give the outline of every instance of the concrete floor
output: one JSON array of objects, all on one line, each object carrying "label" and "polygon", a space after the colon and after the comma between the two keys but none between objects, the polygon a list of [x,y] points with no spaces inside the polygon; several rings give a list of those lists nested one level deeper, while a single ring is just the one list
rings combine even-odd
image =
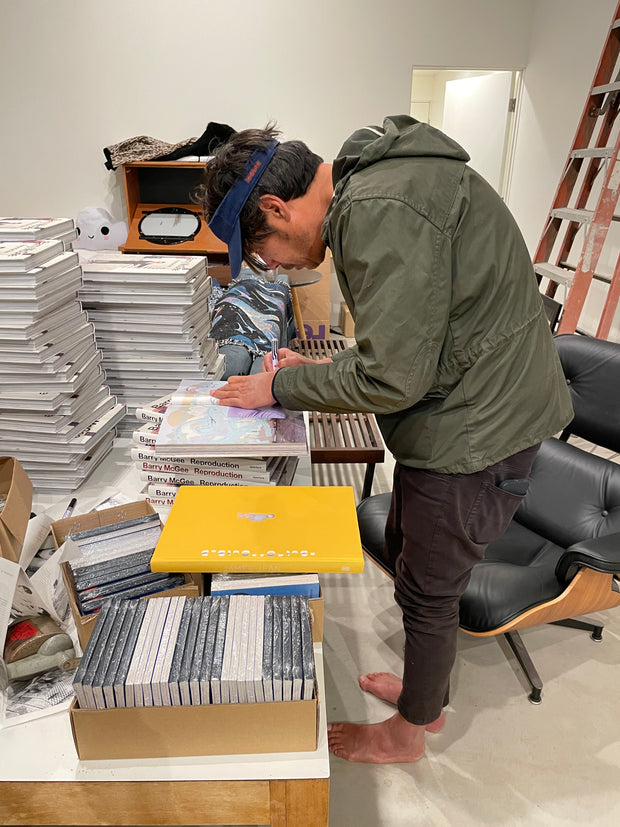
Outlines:
[{"label": "concrete floor", "polygon": [[[331,756],[330,826],[335,827],[388,827],[495,825],[559,825],[584,824],[608,827],[620,825],[620,617],[619,609],[592,615],[606,623],[602,642],[594,643],[586,632],[551,625],[522,631],[522,637],[543,681],[543,703],[537,707],[528,702],[526,685],[511,654],[497,639],[481,640],[459,633],[457,658],[452,677],[452,701],[447,710],[447,723],[443,733],[427,736],[426,756],[417,763],[379,766],[356,764]],[[402,671],[403,631],[398,607],[394,604],[392,582],[370,562],[361,575],[321,575],[326,617],[324,643],[328,721],[378,722],[394,713],[391,706],[359,690],[357,675],[370,671]],[[326,484],[352,484],[359,495],[364,470],[357,466],[317,467],[317,481]],[[390,490],[391,468],[389,461],[377,469],[373,493]]]}]

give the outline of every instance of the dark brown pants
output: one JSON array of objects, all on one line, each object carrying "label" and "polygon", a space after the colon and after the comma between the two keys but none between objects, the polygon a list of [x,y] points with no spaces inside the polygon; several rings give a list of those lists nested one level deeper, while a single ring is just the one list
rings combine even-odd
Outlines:
[{"label": "dark brown pants", "polygon": [[448,702],[450,673],[455,659],[458,624],[459,600],[469,581],[472,568],[483,557],[487,544],[503,535],[523,497],[497,487],[506,479],[527,478],[539,445],[525,450],[479,472],[468,474],[443,474],[395,464],[391,506],[386,527],[386,542],[399,556],[396,562],[395,598],[402,611],[406,638],[404,659],[403,688],[398,703],[399,712],[410,723],[421,725],[434,721]]}]

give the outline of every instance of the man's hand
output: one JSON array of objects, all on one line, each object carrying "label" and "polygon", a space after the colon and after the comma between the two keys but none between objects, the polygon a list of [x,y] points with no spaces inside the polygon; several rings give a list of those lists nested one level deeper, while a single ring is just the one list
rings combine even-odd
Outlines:
[{"label": "man's hand", "polygon": [[[289,367],[296,367],[301,365],[312,364],[314,365],[333,361],[331,358],[319,359],[314,359],[303,355],[287,348],[280,348],[278,351],[278,368]],[[273,372],[272,353],[267,353],[263,359],[262,368],[263,372]]]},{"label": "man's hand", "polygon": [[264,373],[250,375],[232,376],[228,379],[227,384],[210,393],[219,400],[219,404],[247,409],[257,408],[274,405],[276,401],[272,394],[271,389],[274,374],[273,370],[269,373]]}]

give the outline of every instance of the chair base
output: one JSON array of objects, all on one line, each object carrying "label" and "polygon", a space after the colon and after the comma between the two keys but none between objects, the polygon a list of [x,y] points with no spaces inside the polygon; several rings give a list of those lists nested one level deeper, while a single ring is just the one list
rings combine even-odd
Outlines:
[{"label": "chair base", "polygon": [[[503,635],[515,656],[530,686],[530,692],[527,699],[534,705],[542,704],[542,681],[533,663],[518,631],[514,630],[507,632]],[[602,638],[603,624],[588,618],[574,619],[570,618],[551,622],[550,625],[556,625],[590,631],[592,640],[600,642]]]}]

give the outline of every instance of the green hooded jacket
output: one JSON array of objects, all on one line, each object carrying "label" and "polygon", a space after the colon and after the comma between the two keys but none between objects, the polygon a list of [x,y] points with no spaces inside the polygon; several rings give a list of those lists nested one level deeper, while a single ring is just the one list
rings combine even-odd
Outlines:
[{"label": "green hooded jacket", "polygon": [[467,164],[469,156],[458,144],[434,128],[403,115],[386,118],[382,127],[366,127],[355,132],[344,145],[333,165],[334,196],[322,227],[322,237],[331,251],[339,284],[354,321],[356,344],[327,364],[278,370],[272,387],[279,402],[290,409],[375,413],[387,446],[400,464],[447,473],[473,473],[558,433],[572,418],[572,406],[527,249],[514,219],[496,191]]}]

